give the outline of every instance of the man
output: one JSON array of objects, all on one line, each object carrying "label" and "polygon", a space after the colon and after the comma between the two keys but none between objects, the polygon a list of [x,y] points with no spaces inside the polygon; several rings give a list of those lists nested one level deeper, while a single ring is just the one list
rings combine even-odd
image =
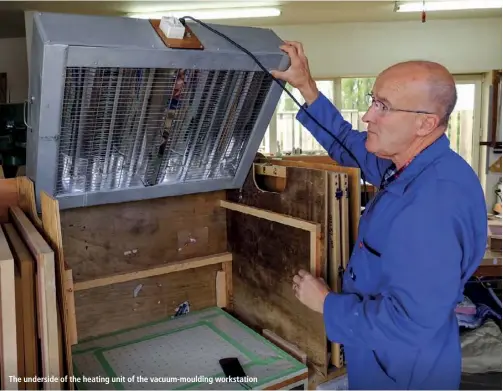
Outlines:
[{"label": "man", "polygon": [[450,115],[456,104],[456,91],[454,79],[443,66],[432,62],[414,61],[397,64],[387,69],[378,76],[371,94],[370,107],[362,119],[369,125],[366,133],[352,130],[351,125],[317,88],[310,74],[308,62],[300,43],[286,42],[282,48],[290,57],[291,65],[285,72],[271,71],[272,75],[287,82],[300,91],[305,99],[305,110],[330,132],[323,131],[302,109],[296,117],[313,135],[335,161],[344,166],[358,167],[353,157],[334,140],[333,134],[349,149],[359,162],[367,181],[381,189],[370,202],[360,220],[358,240],[343,276],[343,293],[335,293],[329,290],[323,281],[302,270],[293,278],[293,288],[298,299],[308,307],[323,314],[327,335],[331,341],[343,344],[346,357],[349,386],[353,389],[456,389],[460,385],[461,357],[458,327],[454,311],[456,305],[462,298],[464,285],[480,264],[485,250],[487,237],[487,219],[484,195],[477,177],[468,164],[450,148],[445,132]]}]

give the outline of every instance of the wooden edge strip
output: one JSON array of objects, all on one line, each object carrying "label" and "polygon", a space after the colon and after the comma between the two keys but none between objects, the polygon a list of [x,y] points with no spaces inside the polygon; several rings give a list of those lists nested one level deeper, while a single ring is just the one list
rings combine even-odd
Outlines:
[{"label": "wooden edge strip", "polygon": [[254,168],[255,174],[259,175],[274,176],[272,177],[286,178],[287,173],[286,169],[288,168],[285,166],[272,165],[267,163],[254,163]]},{"label": "wooden edge strip", "polygon": [[296,389],[294,388],[289,388],[292,386],[296,383],[301,381],[305,381],[308,380],[308,373],[307,369],[304,373],[293,377],[287,380],[284,380],[276,384],[270,386],[266,386],[263,390],[275,390],[292,389]]},{"label": "wooden edge strip", "polygon": [[232,261],[232,253],[223,253],[216,255],[193,258],[175,262],[166,265],[133,272],[126,273],[80,282],[74,282],[74,291],[79,291],[104,286],[155,276],[186,270],[219,263]]},{"label": "wooden edge strip", "polygon": [[229,310],[233,310],[233,282],[232,278],[233,274],[232,266],[232,262],[223,262],[222,265],[222,270],[225,274],[225,278],[226,282],[225,281],[226,295],[226,302],[227,306],[225,307]]},{"label": "wooden edge strip", "polygon": [[38,215],[36,206],[34,184],[28,177],[22,176],[16,178],[17,183],[18,195],[18,200],[20,208],[25,212],[35,226],[39,229],[42,227],[42,222]]},{"label": "wooden edge strip", "polygon": [[312,222],[273,212],[257,208],[239,204],[223,200],[220,200],[220,206],[228,209],[268,220],[297,228],[311,232],[321,232],[321,224],[317,224]]},{"label": "wooden edge strip", "polygon": [[292,356],[305,365],[307,365],[307,354],[303,351],[296,345],[282,338],[272,331],[268,329],[262,329],[262,335],[277,346]]},{"label": "wooden edge strip", "polygon": [[74,296],[74,291],[73,274],[71,269],[66,269],[64,272],[64,279],[65,283],[64,286],[66,301],[67,307],[66,305],[68,328],[68,337],[70,345],[74,345],[78,343],[76,319],[75,303]]},{"label": "wooden edge strip", "polygon": [[226,272],[221,270],[222,271],[217,271],[216,276],[216,305],[220,308],[226,308],[227,306],[227,299],[226,276]]}]

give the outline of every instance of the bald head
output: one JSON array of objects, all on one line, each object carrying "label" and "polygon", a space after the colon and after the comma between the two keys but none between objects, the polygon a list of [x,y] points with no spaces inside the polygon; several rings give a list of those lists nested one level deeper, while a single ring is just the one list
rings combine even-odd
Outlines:
[{"label": "bald head", "polygon": [[399,63],[392,66],[381,73],[388,78],[393,79],[404,88],[404,83],[408,87],[412,87],[417,94],[414,100],[416,104],[421,105],[423,110],[430,110],[436,113],[440,118],[439,126],[447,127],[450,116],[456,104],[457,98],[456,87],[454,78],[446,68],[440,64],[434,62],[417,60]]}]

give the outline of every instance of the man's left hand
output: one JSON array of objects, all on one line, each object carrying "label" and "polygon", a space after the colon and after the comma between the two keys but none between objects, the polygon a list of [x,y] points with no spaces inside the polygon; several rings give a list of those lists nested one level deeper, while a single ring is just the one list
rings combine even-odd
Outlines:
[{"label": "man's left hand", "polygon": [[324,302],[327,295],[329,294],[330,290],[325,282],[322,278],[316,278],[305,270],[300,270],[297,275],[294,276],[293,281],[293,289],[296,297],[305,305],[316,312],[323,313]]}]

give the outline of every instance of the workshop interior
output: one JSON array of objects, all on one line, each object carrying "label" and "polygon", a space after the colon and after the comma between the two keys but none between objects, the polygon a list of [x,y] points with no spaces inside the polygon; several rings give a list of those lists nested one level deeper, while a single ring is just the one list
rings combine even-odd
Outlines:
[{"label": "workshop interior", "polygon": [[359,168],[339,166],[295,117],[305,104],[299,91],[271,76],[270,70],[286,70],[291,63],[280,47],[284,41],[302,41],[317,87],[337,108],[354,129],[364,132],[368,97],[378,73],[392,63],[418,58],[442,62],[454,76],[458,98],[446,132],[452,149],[468,162],[478,176],[486,198],[488,231],[486,254],[470,280],[456,309],[462,354],[462,389],[502,389],[501,279],[502,87],[501,2],[488,0],[378,1],[130,1],[0,1],[0,265],[0,389],[348,389],[344,346],[327,340],[322,316],[304,307],[291,291],[292,272],[300,267],[327,281],[331,290],[341,292],[341,276],[357,243],[359,219],[379,189],[367,182]]}]

